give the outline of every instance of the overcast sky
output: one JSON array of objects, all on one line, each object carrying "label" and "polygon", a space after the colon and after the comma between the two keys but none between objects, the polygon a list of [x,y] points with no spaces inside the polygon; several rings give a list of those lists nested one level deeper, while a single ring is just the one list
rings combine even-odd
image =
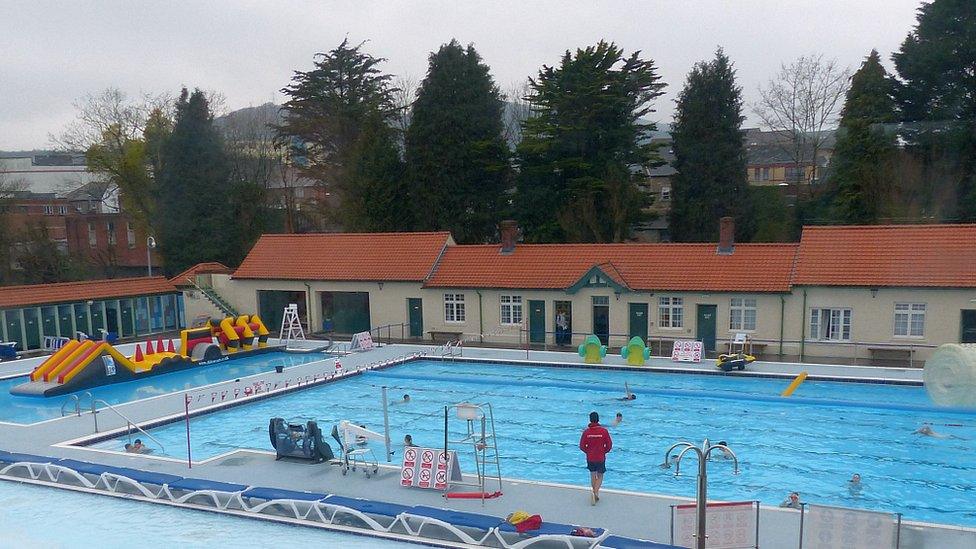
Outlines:
[{"label": "overcast sky", "polygon": [[912,27],[920,0],[661,0],[638,2],[602,2],[597,0],[425,2],[351,0],[346,2],[261,0],[129,1],[74,1],[3,0],[0,19],[0,150],[46,148],[49,134],[57,132],[74,117],[73,101],[113,85],[131,94],[177,92],[182,85],[221,91],[229,110],[283,99],[279,90],[287,84],[294,70],[308,70],[315,53],[331,49],[347,36],[353,41],[369,40],[367,51],[388,60],[383,68],[392,74],[423,78],[428,53],[453,38],[476,46],[502,90],[535,73],[544,64],[556,64],[564,50],[592,44],[602,38],[617,42],[627,52],[638,49],[655,61],[668,87],[656,105],[656,121],[669,122],[675,99],[692,64],[710,56],[721,45],[735,64],[747,103],[756,100],[758,85],[768,80],[783,62],[814,51],[856,68],[872,47],[879,49],[890,70],[890,58]]}]

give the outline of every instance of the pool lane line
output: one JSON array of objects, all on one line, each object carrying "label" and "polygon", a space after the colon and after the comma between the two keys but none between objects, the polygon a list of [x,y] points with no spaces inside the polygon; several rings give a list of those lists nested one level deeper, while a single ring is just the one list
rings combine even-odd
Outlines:
[{"label": "pool lane line", "polygon": [[[976,415],[976,409],[971,409],[876,402],[869,403],[850,401],[791,396],[783,397],[776,395],[732,395],[699,390],[659,389],[639,388],[631,391],[637,394],[644,394],[658,396],[689,397],[736,401],[770,402],[784,404],[802,404],[825,407],[859,408],[922,412],[971,416]],[[503,379],[488,380],[480,378],[464,376],[409,374],[394,372],[366,371],[363,375],[383,378],[422,381],[452,382],[499,386],[518,386],[597,391],[621,394],[620,385],[612,385],[588,383],[583,386],[581,383]]]}]

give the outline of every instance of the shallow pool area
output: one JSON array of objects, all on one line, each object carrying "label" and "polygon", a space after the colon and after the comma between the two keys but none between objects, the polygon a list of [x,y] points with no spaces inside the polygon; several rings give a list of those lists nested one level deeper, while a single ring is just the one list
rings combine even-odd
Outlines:
[{"label": "shallow pool area", "polygon": [[[82,397],[88,391],[96,398],[115,405],[266,372],[273,372],[278,365],[286,368],[328,358],[323,353],[293,353],[278,351],[264,353],[171,373],[157,375],[149,378],[103,386],[54,397],[22,396],[10,394],[10,388],[28,381],[27,376],[19,376],[0,380],[0,422],[26,424],[61,417],[63,405],[66,412],[73,412],[74,403],[65,404],[72,394]],[[90,399],[84,396],[82,406],[90,405]]]},{"label": "shallow pool area", "polygon": [[[903,513],[906,519],[976,526],[976,511],[972,504],[976,486],[976,414],[934,408],[921,386],[806,381],[790,399],[778,396],[789,380],[495,364],[422,360],[191,419],[192,456],[197,461],[243,447],[271,451],[267,431],[269,418],[316,419],[327,433],[332,424],[345,418],[382,432],[381,386],[387,386],[393,403],[409,393],[410,403],[390,404],[390,424],[398,461],[404,434],[411,434],[418,445],[443,445],[443,406],[463,401],[492,403],[504,476],[577,485],[589,484],[578,442],[589,411],[598,411],[606,424],[611,424],[615,413],[622,412],[624,421],[611,429],[615,447],[608,457],[605,487],[689,497],[694,496],[696,462],[683,463],[681,477],[659,467],[667,448],[676,441],[725,440],[739,456],[742,473],[733,477],[731,462],[714,461],[709,467],[709,497],[728,500],[755,499],[775,506],[793,489],[807,502]],[[181,422],[150,430],[176,458],[185,458],[185,426]],[[912,434],[927,422],[945,439]],[[850,490],[847,481],[854,472],[863,477],[861,490]],[[470,450],[460,452],[464,471],[474,468]],[[108,440],[95,446],[119,451],[123,440]],[[636,401],[622,402],[625,382],[638,397]]]},{"label": "shallow pool area", "polygon": [[[0,533],[0,549],[97,547],[108,549],[114,548],[149,547],[211,548],[218,546],[231,546],[237,548],[262,548],[275,545],[284,540],[292,540],[296,546],[332,546],[353,549],[419,547],[416,544],[250,519],[199,511],[195,511],[125,499],[73,492],[59,489],[0,480]],[[59,520],[52,520],[46,511],[51,509],[72,510]]]}]

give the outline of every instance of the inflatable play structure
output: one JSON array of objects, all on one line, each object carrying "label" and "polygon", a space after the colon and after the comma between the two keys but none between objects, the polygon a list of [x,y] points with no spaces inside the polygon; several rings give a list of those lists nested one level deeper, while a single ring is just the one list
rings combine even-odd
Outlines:
[{"label": "inflatable play structure", "polygon": [[629,365],[642,366],[646,360],[650,358],[650,349],[646,346],[644,341],[640,337],[635,336],[622,348],[620,353],[622,358],[626,359]]},{"label": "inflatable play structure", "polygon": [[607,347],[603,345],[596,335],[591,334],[586,337],[583,343],[579,346],[578,351],[579,356],[584,358],[584,362],[588,364],[599,364],[606,355]]},{"label": "inflatable play structure", "polygon": [[976,345],[944,344],[938,348],[925,364],[923,372],[923,380],[926,391],[934,403],[941,406],[947,406],[969,408],[976,408]]},{"label": "inflatable play structure", "polygon": [[271,350],[267,343],[268,331],[256,315],[243,315],[234,319],[228,317],[217,323],[208,322],[206,326],[182,330],[178,347],[173,340],[137,343],[133,356],[124,356],[109,342],[92,340],[70,340],[30,373],[29,381],[11,388],[10,392],[15,395],[48,397],[60,395],[89,388],[128,381],[214,363],[231,358]]}]

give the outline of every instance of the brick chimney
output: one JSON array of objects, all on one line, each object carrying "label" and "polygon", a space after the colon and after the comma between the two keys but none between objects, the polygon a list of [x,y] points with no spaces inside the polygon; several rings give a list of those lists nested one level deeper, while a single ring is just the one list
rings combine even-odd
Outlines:
[{"label": "brick chimney", "polygon": [[514,253],[519,233],[519,229],[517,221],[513,220],[504,220],[499,223],[499,230],[501,245],[500,253],[504,255]]},{"label": "brick chimney", "polygon": [[720,219],[719,236],[719,241],[717,251],[717,255],[732,255],[734,251],[734,241],[735,225],[733,217],[726,216]]}]

